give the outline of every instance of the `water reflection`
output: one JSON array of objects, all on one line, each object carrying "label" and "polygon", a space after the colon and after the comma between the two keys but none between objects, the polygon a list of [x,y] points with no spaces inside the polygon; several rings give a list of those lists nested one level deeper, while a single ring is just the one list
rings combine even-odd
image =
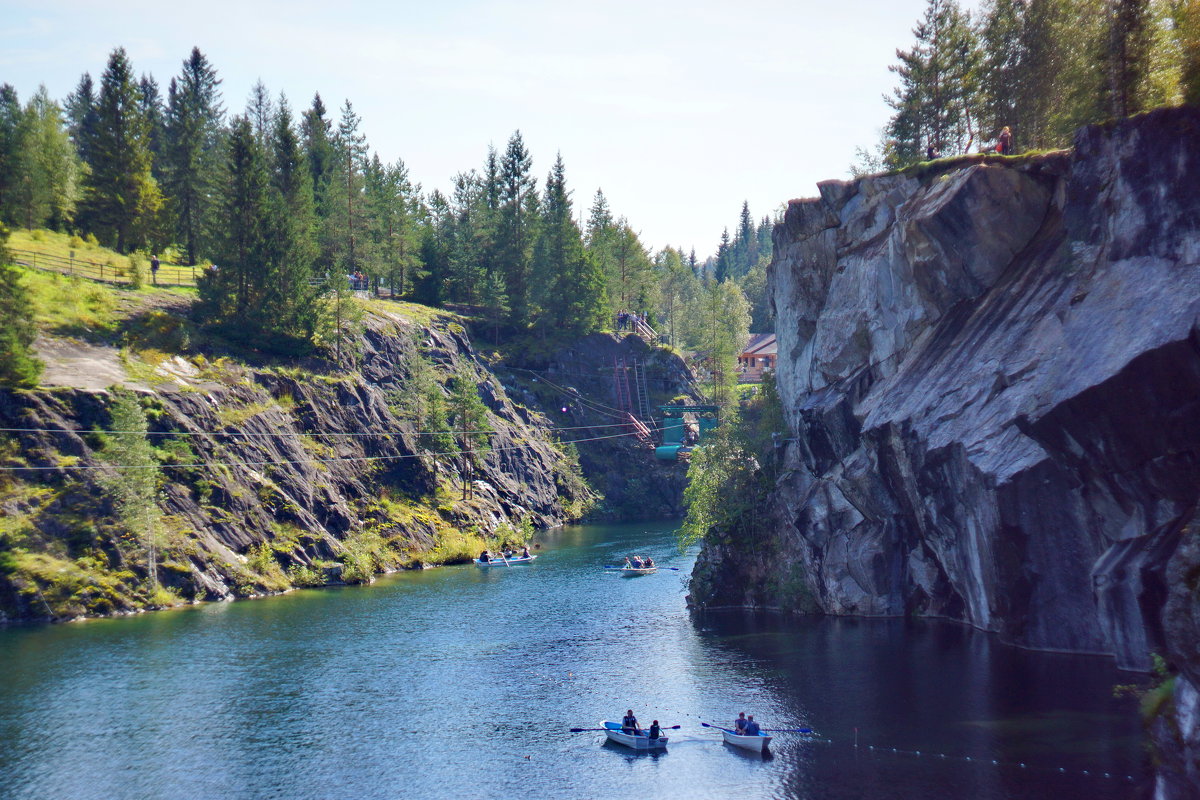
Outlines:
[{"label": "water reflection", "polygon": [[[506,797],[515,793],[557,797],[596,797],[635,793],[658,797],[899,798],[1114,798],[1131,796],[1130,783],[1100,774],[1144,776],[1136,712],[1110,695],[1120,677],[1106,660],[1016,651],[968,629],[943,623],[896,620],[797,620],[735,612],[688,616],[674,571],[626,580],[604,569],[633,551],[687,569],[691,559],[677,555],[669,530],[631,525],[569,528],[547,537],[536,564],[510,570],[460,567],[391,576],[374,587],[300,592],[279,598],[77,625],[0,631],[0,797],[323,798],[332,795]],[[602,732],[569,733],[570,727],[590,727],[631,707],[642,718],[675,725],[667,752],[638,753],[607,742]],[[823,740],[776,733],[770,758],[729,747],[701,722],[727,725],[743,709],[771,728],[814,727]]]}]

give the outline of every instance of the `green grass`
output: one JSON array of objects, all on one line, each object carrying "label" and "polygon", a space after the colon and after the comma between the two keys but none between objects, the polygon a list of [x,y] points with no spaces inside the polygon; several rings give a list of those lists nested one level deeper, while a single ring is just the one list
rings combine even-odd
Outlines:
[{"label": "green grass", "polygon": [[446,325],[453,323],[461,324],[465,321],[463,317],[453,312],[408,302],[371,298],[365,299],[356,297],[356,301],[365,311],[388,315],[398,314],[415,323],[423,326]]},{"label": "green grass", "polygon": [[939,175],[968,166],[979,164],[1015,167],[1024,165],[1040,160],[1049,155],[1066,154],[1070,150],[1035,150],[1011,156],[1000,155],[993,153],[978,153],[953,156],[927,161],[922,161],[897,170],[893,170],[874,177],[885,177],[901,175],[922,180],[930,179]]},{"label": "green grass", "polygon": [[[73,268],[79,273],[91,277],[99,277],[103,266],[104,279],[116,282],[128,282],[133,266],[130,257],[67,234],[42,229],[34,230],[17,229],[12,232],[8,245],[17,257],[23,260],[34,254],[46,257],[44,267],[65,270]],[[166,254],[160,254],[159,283],[193,285],[201,269],[169,262]],[[149,254],[141,256],[145,264],[147,284],[149,281]]]}]

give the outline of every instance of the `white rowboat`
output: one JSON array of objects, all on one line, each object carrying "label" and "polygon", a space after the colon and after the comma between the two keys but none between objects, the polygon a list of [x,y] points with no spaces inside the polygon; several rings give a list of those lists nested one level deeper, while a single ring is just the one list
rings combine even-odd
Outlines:
[{"label": "white rowboat", "polygon": [[739,748],[757,752],[766,752],[773,737],[761,732],[755,735],[741,735],[722,728],[721,730],[725,743]]},{"label": "white rowboat", "polygon": [[623,577],[631,577],[656,573],[659,567],[645,567],[641,568],[629,567],[622,567],[620,571],[621,571]]},{"label": "white rowboat", "polygon": [[527,557],[509,557],[506,561],[499,557],[494,557],[489,561],[483,561],[479,559],[475,559],[475,564],[480,567],[501,566],[506,566],[528,564],[538,557],[533,554]]},{"label": "white rowboat", "polygon": [[665,735],[653,740],[649,738],[645,729],[641,730],[639,734],[631,734],[624,732],[619,722],[605,721],[601,723],[605,731],[608,740],[638,750],[664,749],[667,745],[668,739]]}]

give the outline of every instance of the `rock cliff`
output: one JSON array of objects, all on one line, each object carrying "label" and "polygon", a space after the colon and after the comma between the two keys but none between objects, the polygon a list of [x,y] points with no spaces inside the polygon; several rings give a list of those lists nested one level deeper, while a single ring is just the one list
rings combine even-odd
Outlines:
[{"label": "rock cliff", "polygon": [[[180,599],[223,599],[341,580],[368,580],[373,572],[465,557],[484,536],[505,531],[518,540],[522,526],[549,527],[577,517],[594,498],[542,413],[510,400],[502,385],[472,349],[461,325],[445,320],[419,324],[401,314],[369,313],[357,348],[357,368],[346,372],[326,363],[255,367],[231,361],[178,356],[123,382],[142,394],[161,467],[159,580]],[[117,521],[103,479],[108,474],[101,431],[110,429],[111,394],[80,376],[57,387],[0,392],[0,464],[16,471],[0,472],[0,619],[57,618],[128,611],[156,604],[148,595],[145,559]],[[423,440],[412,418],[412,372],[418,358],[429,364],[440,382],[456,372],[473,376],[487,411],[491,445],[472,481],[472,497],[462,500],[458,459],[437,456]],[[86,353],[88,360],[110,361],[103,374],[120,374],[119,360],[100,345],[50,340],[40,349]]]},{"label": "rock cliff", "polygon": [[716,541],[700,557],[711,587],[696,600],[710,604],[801,605],[778,588],[789,587],[816,610],[837,614],[942,616],[965,622],[1025,647],[1112,655],[1123,669],[1146,670],[1151,651],[1172,652],[1184,668],[1177,695],[1192,706],[1182,740],[1196,742],[1197,637],[1182,621],[1196,616],[1196,591],[1174,588],[1175,614],[1163,625],[1170,565],[1200,496],[1200,109],[1181,107],[1079,131],[1072,150],[1022,158],[972,157],[933,163],[905,173],[821,184],[818,198],[792,201],[775,233],[775,260],[769,272],[779,340],[778,383],[791,438],[773,500],[775,524],[769,548]]}]

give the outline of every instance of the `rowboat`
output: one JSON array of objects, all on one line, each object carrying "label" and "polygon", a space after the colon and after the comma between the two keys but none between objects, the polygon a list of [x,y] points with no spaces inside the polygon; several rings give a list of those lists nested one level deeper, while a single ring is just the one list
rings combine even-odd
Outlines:
[{"label": "rowboat", "polygon": [[605,731],[608,740],[638,750],[664,749],[667,745],[668,739],[665,735],[655,739],[649,739],[646,729],[642,729],[636,734],[625,733],[620,723],[611,721],[605,721],[601,723]]},{"label": "rowboat", "polygon": [[656,567],[643,567],[639,568],[633,567],[622,567],[621,572],[623,577],[631,577],[656,573],[659,567],[655,566]]},{"label": "rowboat", "polygon": [[727,729],[721,728],[723,738],[725,743],[739,748],[757,752],[766,752],[773,737],[761,732],[754,735],[741,735]]},{"label": "rowboat", "polygon": [[478,566],[482,567],[499,566],[508,566],[524,564],[528,564],[538,557],[532,553],[529,557],[510,557],[505,560],[498,557],[494,557],[489,561],[483,561],[479,559],[475,559],[474,563]]}]

